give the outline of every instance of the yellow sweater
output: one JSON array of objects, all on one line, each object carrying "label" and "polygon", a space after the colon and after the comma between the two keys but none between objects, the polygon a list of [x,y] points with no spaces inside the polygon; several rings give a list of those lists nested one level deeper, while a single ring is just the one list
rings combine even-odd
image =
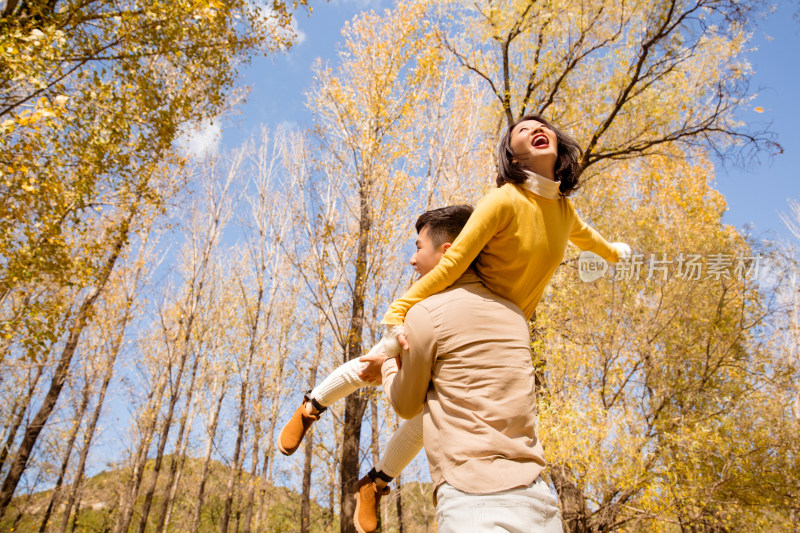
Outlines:
[{"label": "yellow sweater", "polygon": [[454,284],[477,256],[476,269],[480,278],[488,289],[517,305],[527,317],[531,317],[548,282],[563,258],[568,240],[582,250],[592,251],[614,264],[618,261],[617,253],[602,236],[582,221],[569,200],[556,194],[549,198],[535,193],[521,185],[509,183],[493,190],[479,202],[464,228],[435,268],[414,283],[404,295],[392,303],[382,322],[386,324],[402,324],[408,310],[418,302]]}]

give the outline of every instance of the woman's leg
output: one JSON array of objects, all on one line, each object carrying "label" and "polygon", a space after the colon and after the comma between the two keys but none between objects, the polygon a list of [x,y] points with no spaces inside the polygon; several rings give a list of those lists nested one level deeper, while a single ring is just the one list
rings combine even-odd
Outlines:
[{"label": "woman's leg", "polygon": [[355,391],[362,386],[377,385],[377,383],[369,383],[359,378],[358,374],[364,365],[357,358],[339,366],[305,397],[302,403],[295,411],[290,419],[280,432],[278,440],[278,450],[285,455],[291,455],[298,448],[310,426],[318,419],[320,415],[329,405]]},{"label": "woman's leg", "polygon": [[398,476],[402,471],[416,456],[423,447],[422,415],[418,414],[414,419],[404,421],[395,432],[389,442],[386,450],[376,466],[363,478],[359,481],[355,488],[356,510],[355,508],[354,522],[359,531],[371,532],[376,529],[380,510],[380,498],[390,492],[386,485],[394,478]]},{"label": "woman's leg", "polygon": [[310,398],[323,407],[328,407],[338,400],[341,399],[364,386],[373,386],[379,384],[367,382],[359,378],[358,374],[365,364],[356,359],[343,364],[338,367],[318,385],[313,389],[309,395]]},{"label": "woman's leg", "polygon": [[375,467],[376,472],[382,473],[391,478],[397,477],[408,464],[413,460],[423,447],[423,432],[422,413],[412,419],[403,421],[388,442],[386,450]]}]

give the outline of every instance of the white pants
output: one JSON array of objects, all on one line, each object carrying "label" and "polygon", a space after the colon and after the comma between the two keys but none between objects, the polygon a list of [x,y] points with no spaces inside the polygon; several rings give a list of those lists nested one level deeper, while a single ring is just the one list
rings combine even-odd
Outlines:
[{"label": "white pants", "polygon": [[439,533],[481,533],[502,532],[525,533],[562,533],[561,517],[556,497],[552,494],[548,485],[540,477],[529,486],[490,494],[473,494],[463,492],[446,483],[440,486],[437,491],[437,525]]},{"label": "white pants", "polygon": [[[392,477],[397,477],[408,464],[413,460],[423,447],[422,413],[412,419],[403,421],[391,438],[384,453],[375,468]],[[339,366],[319,385],[312,390],[310,396],[323,406],[328,406],[364,386],[375,386],[379,384],[363,381],[358,377],[358,373],[366,363],[354,359]]]}]

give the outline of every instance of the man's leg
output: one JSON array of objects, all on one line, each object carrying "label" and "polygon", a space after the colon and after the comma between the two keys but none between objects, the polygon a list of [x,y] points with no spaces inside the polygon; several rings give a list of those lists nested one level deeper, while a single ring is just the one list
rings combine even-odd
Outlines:
[{"label": "man's leg", "polygon": [[290,455],[296,451],[313,422],[319,419],[319,415],[331,404],[364,386],[377,384],[361,380],[358,375],[364,364],[356,358],[339,366],[304,398],[301,404],[281,431],[278,441],[278,449],[285,455]]},{"label": "man's leg", "polygon": [[540,477],[531,486],[485,495],[464,493],[446,483],[437,489],[437,525],[439,533],[476,533],[500,529],[515,533],[561,533],[562,529],[560,512],[556,497],[552,495],[548,486]]},{"label": "man's leg", "polygon": [[380,499],[389,492],[387,485],[391,480],[399,475],[402,471],[416,456],[423,447],[422,413],[412,419],[404,421],[395,432],[387,445],[386,451],[370,473],[359,481],[354,489],[356,501],[356,508],[354,518],[354,522],[359,533],[372,533],[377,527],[377,518],[379,514]]}]

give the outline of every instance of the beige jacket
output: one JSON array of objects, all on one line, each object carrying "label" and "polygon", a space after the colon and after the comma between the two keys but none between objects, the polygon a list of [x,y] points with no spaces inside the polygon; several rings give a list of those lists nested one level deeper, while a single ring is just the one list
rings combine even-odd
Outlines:
[{"label": "beige jacket", "polygon": [[384,392],[400,417],[410,418],[423,411],[424,444],[430,465],[432,479],[436,487],[445,482],[464,492],[486,494],[531,484],[546,466],[542,447],[535,433],[535,414],[534,376],[531,361],[529,330],[526,319],[519,307],[487,290],[472,269],[468,269],[453,286],[416,304],[407,314],[405,324],[411,350],[403,352],[400,371],[394,358],[387,360],[382,367]]}]

